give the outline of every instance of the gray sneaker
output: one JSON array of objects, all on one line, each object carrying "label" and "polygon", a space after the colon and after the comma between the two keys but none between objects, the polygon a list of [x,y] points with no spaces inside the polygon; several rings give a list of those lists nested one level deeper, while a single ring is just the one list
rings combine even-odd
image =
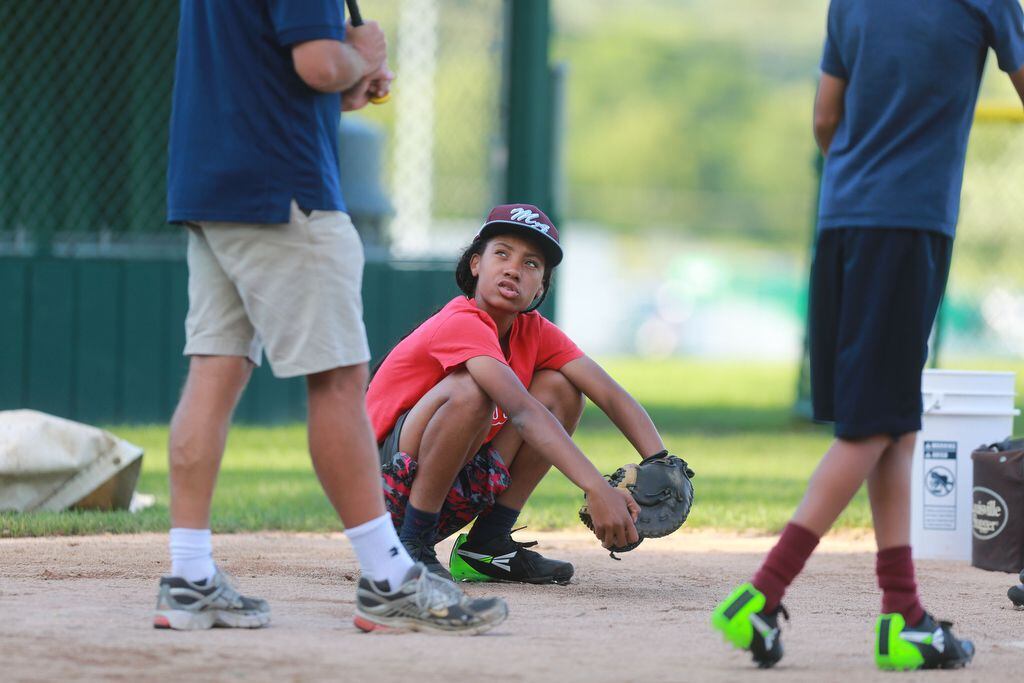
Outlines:
[{"label": "gray sneaker", "polygon": [[180,577],[164,577],[160,579],[158,600],[154,620],[154,628],[182,630],[195,630],[208,629],[215,626],[237,628],[261,628],[270,622],[270,608],[266,601],[241,595],[235,588],[227,575],[219,569],[211,579],[196,583],[190,582]]},{"label": "gray sneaker", "polygon": [[401,586],[393,592],[387,582],[375,582],[364,577],[360,578],[357,590],[355,625],[364,631],[396,629],[418,631],[434,631],[458,634],[477,634],[488,630],[504,621],[508,613],[507,603],[499,598],[470,599],[452,582],[433,574],[421,563],[417,563],[409,572]]}]

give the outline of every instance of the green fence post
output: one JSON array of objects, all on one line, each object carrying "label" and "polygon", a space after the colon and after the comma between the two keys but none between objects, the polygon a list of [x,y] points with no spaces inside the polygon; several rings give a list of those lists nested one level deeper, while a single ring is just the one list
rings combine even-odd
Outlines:
[{"label": "green fence post", "polygon": [[550,14],[548,0],[507,0],[509,17],[507,40],[507,68],[504,97],[506,102],[508,159],[505,193],[506,201],[531,203],[541,207],[550,215],[555,212],[552,206],[551,131],[551,111],[549,56]]},{"label": "green fence post", "polygon": [[945,320],[945,312],[947,308],[945,296],[942,297],[934,324],[932,341],[930,345],[930,358],[929,367],[936,370],[939,366],[940,358],[940,353],[943,342],[943,331]]},{"label": "green fence post", "polygon": [[[550,22],[550,0],[506,0],[507,17],[505,86],[503,95],[505,104],[507,159],[504,201],[511,203],[530,203],[542,208],[556,226],[561,226],[561,213],[555,186],[561,143],[558,119],[562,116],[561,101],[564,91],[565,67],[552,67],[549,62]],[[540,309],[547,318],[555,318],[555,298],[552,292]]]},{"label": "green fence post", "polygon": [[[797,394],[793,409],[796,416],[807,419],[811,419],[813,415],[813,409],[811,395],[810,363],[809,356],[809,316],[810,306],[809,297],[810,293],[808,284],[808,300],[806,309],[804,335],[797,384]],[[818,214],[824,158],[820,153],[816,151],[813,163],[816,176],[816,193],[812,206],[813,212],[810,223],[811,227],[808,253],[809,257],[809,264],[813,263],[814,250],[817,233],[818,219]],[[810,278],[808,269],[808,283]]]}]

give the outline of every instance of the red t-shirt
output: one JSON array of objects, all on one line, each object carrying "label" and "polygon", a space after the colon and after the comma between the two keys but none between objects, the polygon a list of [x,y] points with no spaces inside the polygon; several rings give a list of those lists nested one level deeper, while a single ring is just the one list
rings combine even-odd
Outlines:
[{"label": "red t-shirt", "polygon": [[[495,322],[470,299],[458,295],[439,312],[424,322],[394,348],[377,371],[368,388],[367,406],[378,444],[390,433],[399,417],[414,406],[432,387],[471,358],[486,355],[510,366],[525,387],[529,387],[536,371],[547,369],[557,370],[567,363],[585,354],[556,326],[536,311],[518,315],[513,322],[509,341],[510,355],[507,359],[502,351]],[[496,407],[487,441],[493,439],[508,419],[501,407]]]}]

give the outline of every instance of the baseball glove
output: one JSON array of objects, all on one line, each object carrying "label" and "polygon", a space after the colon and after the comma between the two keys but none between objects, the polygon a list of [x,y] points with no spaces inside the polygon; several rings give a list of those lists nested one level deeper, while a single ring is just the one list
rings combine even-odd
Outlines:
[{"label": "baseball glove", "polygon": [[[631,463],[619,468],[611,476],[605,475],[611,486],[627,490],[639,506],[640,512],[635,524],[639,537],[638,541],[626,546],[610,548],[613,557],[615,552],[625,552],[636,548],[644,538],[656,538],[668,535],[676,530],[686,521],[693,503],[694,491],[691,480],[695,473],[683,459],[663,451],[643,459],[639,464]],[[579,511],[580,520],[593,532],[594,528],[586,501]]]}]

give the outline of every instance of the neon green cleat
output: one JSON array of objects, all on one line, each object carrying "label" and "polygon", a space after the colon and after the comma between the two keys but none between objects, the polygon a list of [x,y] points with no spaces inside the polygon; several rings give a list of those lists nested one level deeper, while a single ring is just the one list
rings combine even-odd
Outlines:
[{"label": "neon green cleat", "polygon": [[547,558],[529,548],[537,545],[536,541],[520,542],[513,540],[510,534],[503,534],[475,545],[469,541],[467,534],[460,534],[453,547],[450,559],[450,570],[455,581],[493,581],[538,584],[569,584],[575,570],[571,563]]},{"label": "neon green cleat", "polygon": [[468,535],[464,533],[459,535],[451,551],[449,566],[449,570],[454,581],[458,582],[462,581],[469,582],[487,582],[493,580],[488,576],[478,571],[471,566],[458,551],[467,541]]},{"label": "neon green cleat", "polygon": [[961,668],[967,665],[973,657],[975,649],[971,641],[958,639],[952,634],[950,622],[936,622],[930,614],[926,614],[920,624],[910,628],[901,614],[893,613],[879,615],[875,627],[875,660],[879,669],[886,670],[949,669]]},{"label": "neon green cleat", "polygon": [[780,613],[788,620],[789,614],[781,604],[769,613],[763,612],[766,601],[766,597],[749,582],[741,585],[725,600],[718,605],[712,613],[711,622],[713,627],[721,633],[727,642],[740,649],[750,651],[754,662],[761,668],[771,668],[783,657],[783,650],[778,623]]}]

